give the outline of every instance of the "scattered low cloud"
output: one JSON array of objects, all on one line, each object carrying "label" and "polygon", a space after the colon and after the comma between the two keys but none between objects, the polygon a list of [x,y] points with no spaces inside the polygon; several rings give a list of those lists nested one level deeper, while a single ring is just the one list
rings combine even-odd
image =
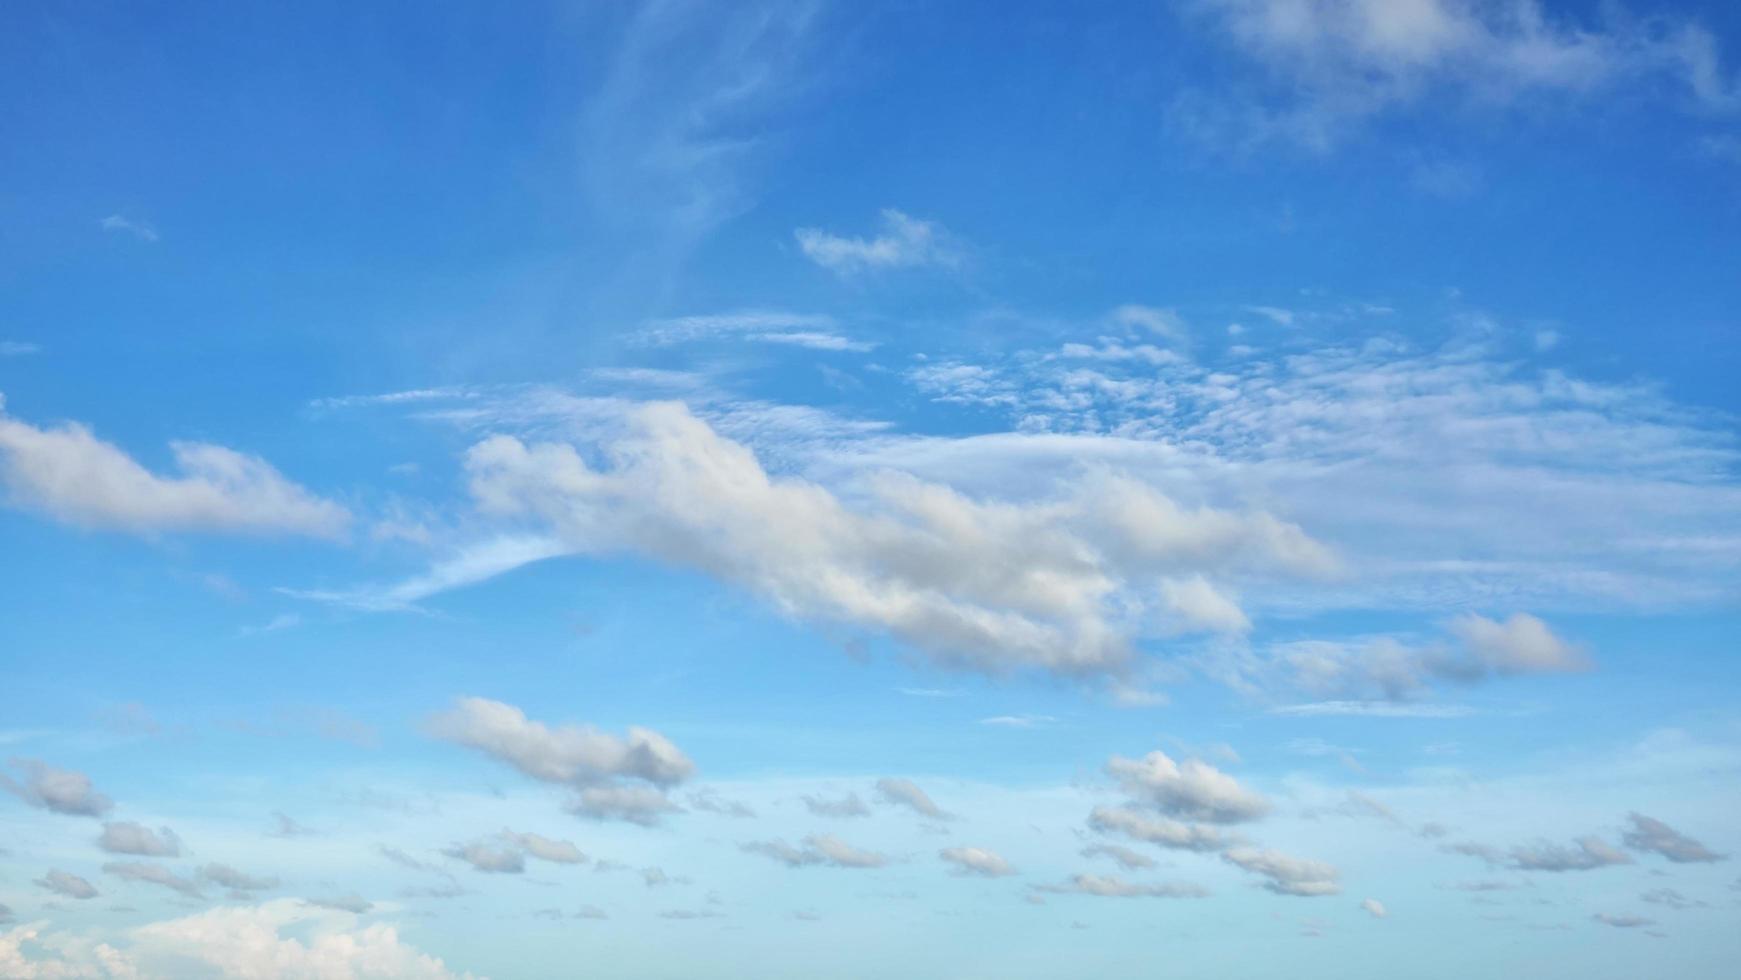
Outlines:
[{"label": "scattered low cloud", "polygon": [[1231,776],[1202,761],[1193,759],[1179,763],[1157,749],[1138,760],[1114,755],[1105,766],[1108,774],[1118,780],[1128,794],[1174,817],[1217,824],[1229,824],[1250,821],[1267,814],[1271,806],[1261,795],[1243,786]]},{"label": "scattered low cloud", "polygon": [[1015,870],[1006,859],[992,851],[975,847],[953,847],[939,851],[939,857],[944,861],[955,866],[955,874],[987,877],[1002,877],[1016,874]]},{"label": "scattered low cloud", "polygon": [[871,811],[868,805],[855,793],[848,793],[846,796],[836,799],[815,795],[805,795],[801,798],[808,812],[816,816],[831,818],[847,818],[868,817]]},{"label": "scattered low cloud", "polygon": [[156,831],[135,822],[110,822],[104,824],[103,830],[97,842],[100,849],[111,853],[158,857],[170,857],[179,856],[181,852],[180,839],[166,826]]},{"label": "scattered low cloud", "polygon": [[801,846],[793,846],[782,840],[754,841],[743,844],[740,849],[748,853],[761,855],[792,867],[823,865],[842,868],[865,869],[882,867],[890,861],[887,855],[854,847],[831,835],[812,835],[805,838]]},{"label": "scattered low cloud", "polygon": [[875,788],[881,803],[906,807],[923,816],[936,820],[945,821],[954,819],[953,815],[943,810],[933,802],[927,794],[911,781],[903,778],[885,777],[877,781]]},{"label": "scattered low cloud", "polygon": [[1725,860],[1726,856],[1712,851],[1699,842],[1681,833],[1659,820],[1634,812],[1628,815],[1629,826],[1622,836],[1623,845],[1633,850],[1654,853],[1676,863],[1709,863]]},{"label": "scattered low cloud", "polygon": [[1360,904],[1360,908],[1370,914],[1373,918],[1382,919],[1388,917],[1388,911],[1382,903],[1374,899],[1369,898],[1363,900]]},{"label": "scattered low cloud", "polygon": [[22,781],[0,772],[0,786],[29,805],[65,815],[82,816],[100,816],[113,808],[112,799],[95,790],[89,777],[77,771],[60,769],[30,758],[13,758],[7,761],[10,767],[21,772]]},{"label": "scattered low cloud", "polygon": [[946,231],[936,223],[915,218],[895,209],[881,211],[881,232],[872,238],[845,237],[814,228],[797,228],[794,235],[804,257],[844,278],[878,271],[923,267],[955,268],[961,264],[961,254]]},{"label": "scattered low cloud", "polygon": [[103,865],[102,869],[106,874],[126,881],[153,884],[176,892],[190,898],[204,898],[196,880],[177,875],[162,865],[139,862],[111,862]]},{"label": "scattered low cloud", "polygon": [[1227,862],[1266,879],[1262,887],[1279,894],[1307,897],[1327,896],[1340,894],[1339,871],[1325,862],[1296,858],[1274,850],[1245,847],[1235,847],[1224,852],[1222,856]]},{"label": "scattered low cloud", "polygon": [[100,893],[89,881],[77,875],[64,871],[50,869],[41,879],[36,879],[34,883],[56,894],[83,901],[95,897]]},{"label": "scattered low cloud", "polygon": [[1100,897],[1128,898],[1141,897],[1170,898],[1203,898],[1210,894],[1208,890],[1196,884],[1177,882],[1151,884],[1130,882],[1115,876],[1103,876],[1091,874],[1076,874],[1060,884],[1035,886],[1035,891],[1057,894],[1076,894]]},{"label": "scattered low cloud", "polygon": [[656,823],[661,814],[677,809],[663,791],[686,780],[695,772],[694,764],[674,743],[649,728],[631,727],[623,738],[587,726],[567,725],[553,728],[531,720],[517,707],[488,699],[469,697],[459,699],[453,708],[432,718],[428,729],[438,738],[470,747],[537,780],[570,786],[577,790],[570,811],[586,816],[648,824]]},{"label": "scattered low cloud", "polygon": [[216,445],[192,442],[171,443],[179,474],[167,476],[151,472],[120,448],[97,438],[88,427],[74,421],[40,429],[6,414],[0,400],[0,481],[5,484],[12,503],[73,525],[146,534],[167,531],[193,531],[342,537],[352,517],[343,506],[315,495],[284,477],[265,460]]}]

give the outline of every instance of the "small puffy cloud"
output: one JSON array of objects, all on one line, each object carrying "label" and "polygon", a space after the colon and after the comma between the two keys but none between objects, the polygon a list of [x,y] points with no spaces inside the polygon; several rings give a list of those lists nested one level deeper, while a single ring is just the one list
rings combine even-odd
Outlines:
[{"label": "small puffy cloud", "polygon": [[1380,902],[1374,899],[1369,898],[1362,901],[1359,907],[1363,910],[1370,914],[1373,918],[1382,919],[1388,917],[1388,912],[1385,906]]},{"label": "small puffy cloud", "polygon": [[1091,857],[1104,856],[1114,861],[1127,870],[1145,870],[1155,867],[1156,862],[1147,856],[1130,848],[1112,844],[1096,844],[1082,849],[1080,853],[1083,857]]},{"label": "small puffy cloud", "polygon": [[479,872],[518,874],[524,872],[524,858],[521,851],[513,847],[500,846],[481,841],[453,845],[442,851],[446,856],[463,861]]},{"label": "small puffy cloud", "polygon": [[694,773],[694,764],[674,743],[649,728],[631,727],[624,738],[586,726],[570,725],[553,727],[531,720],[517,707],[488,699],[469,697],[459,699],[454,708],[431,719],[430,731],[438,738],[471,747],[536,779],[575,787],[579,792],[569,808],[575,814],[601,819],[619,819],[646,825],[656,823],[662,813],[678,809],[661,790],[682,782]]},{"label": "small puffy cloud", "polygon": [[353,892],[343,895],[304,899],[303,904],[308,907],[344,912],[359,916],[370,911],[374,908],[372,903]]},{"label": "small puffy cloud", "polygon": [[801,846],[793,846],[781,840],[748,842],[740,846],[742,851],[770,858],[792,867],[819,865],[860,869],[881,867],[888,862],[888,856],[875,852],[858,849],[831,835],[813,835],[805,838]]},{"label": "small puffy cloud", "polygon": [[1198,824],[1189,824],[1123,807],[1098,806],[1090,813],[1089,826],[1100,833],[1117,834],[1167,848],[1200,852],[1219,852],[1234,842],[1232,838],[1217,828]]},{"label": "small puffy cloud", "polygon": [[78,526],[134,532],[198,531],[304,535],[329,538],[342,536],[351,518],[346,509],[291,482],[264,460],[215,445],[182,441],[170,444],[180,474],[166,477],[149,471],[118,447],[96,438],[89,428],[72,421],[53,428],[37,428],[5,414],[0,400],[0,476],[14,504],[43,512],[58,520]]},{"label": "small puffy cloud", "polygon": [[878,780],[875,787],[880,799],[886,804],[904,806],[923,816],[938,820],[952,820],[953,815],[943,810],[934,803],[927,794],[911,781],[903,778],[887,777]]},{"label": "small puffy cloud", "polygon": [[1013,875],[1016,871],[1004,858],[992,851],[975,847],[954,847],[940,850],[939,858],[955,866],[956,874],[990,877],[1000,877]]},{"label": "small puffy cloud", "polygon": [[208,863],[199,869],[199,877],[229,890],[233,893],[251,892],[275,888],[279,885],[279,878],[251,875],[221,863]]},{"label": "small puffy cloud", "polygon": [[1235,847],[1223,853],[1224,860],[1246,871],[1267,878],[1263,887],[1279,894],[1307,897],[1328,896],[1340,893],[1339,872],[1333,866],[1320,861],[1296,858],[1277,851],[1247,847]]},{"label": "small puffy cloud", "polygon": [[181,853],[180,841],[176,834],[166,826],[156,831],[137,823],[129,822],[110,822],[104,824],[103,831],[97,842],[102,850],[112,853],[158,857],[175,857]]},{"label": "small puffy cloud", "polygon": [[161,865],[138,862],[111,862],[103,865],[102,870],[107,874],[127,881],[154,884],[193,898],[203,897],[197,882],[177,875]]},{"label": "small puffy cloud", "polygon": [[1224,824],[1253,820],[1269,812],[1269,803],[1260,795],[1244,787],[1233,777],[1199,760],[1191,759],[1180,764],[1158,749],[1138,760],[1113,755],[1106,767],[1108,773],[1119,780],[1128,794],[1170,815],[1184,819]]},{"label": "small puffy cloud", "polygon": [[535,833],[527,832],[517,832],[505,829],[502,833],[502,838],[528,855],[548,862],[566,864],[582,864],[586,858],[576,845],[567,840],[547,838]]},{"label": "small puffy cloud", "polygon": [[870,815],[870,807],[855,793],[849,793],[845,797],[834,799],[813,795],[804,795],[802,799],[807,809],[812,815],[831,818],[844,818],[865,817]]},{"label": "small puffy cloud", "polygon": [[618,820],[645,826],[656,826],[663,815],[681,809],[662,792],[649,786],[631,785],[605,785],[583,787],[564,808],[575,815],[596,820]]},{"label": "small puffy cloud", "polygon": [[1727,857],[1712,851],[1701,843],[1677,831],[1663,822],[1633,811],[1629,816],[1630,827],[1623,833],[1622,843],[1630,849],[1655,853],[1675,863],[1705,863],[1721,861]]},{"label": "small puffy cloud", "polygon": [[1524,613],[1515,613],[1502,623],[1474,614],[1464,615],[1451,622],[1451,631],[1462,640],[1470,653],[1485,667],[1502,674],[1546,673],[1569,672],[1588,669],[1588,661],[1582,652],[1555,635],[1541,619]]},{"label": "small puffy cloud", "polygon": [[1596,913],[1591,917],[1594,921],[1611,927],[1625,929],[1648,927],[1655,924],[1655,920],[1631,915],[1616,915],[1605,913]]},{"label": "small puffy cloud", "polygon": [[54,893],[73,899],[84,900],[96,897],[100,892],[89,882],[80,876],[59,870],[50,870],[41,879],[36,879],[34,883]]},{"label": "small puffy cloud", "polygon": [[1036,886],[1037,891],[1059,894],[1080,894],[1101,897],[1129,898],[1135,897],[1184,898],[1199,898],[1208,896],[1208,890],[1198,885],[1178,882],[1153,884],[1146,884],[1129,882],[1114,876],[1104,876],[1089,874],[1076,874],[1061,884]]},{"label": "small puffy cloud", "polygon": [[1510,866],[1518,870],[1550,872],[1582,871],[1632,863],[1632,859],[1622,851],[1593,836],[1577,839],[1572,847],[1543,843],[1516,847],[1509,852]]},{"label": "small puffy cloud", "polygon": [[55,768],[34,759],[14,758],[9,760],[9,766],[20,771],[23,777],[20,781],[0,772],[0,786],[30,805],[63,814],[82,816],[101,816],[113,807],[113,801],[95,790],[89,777],[83,773]]},{"label": "small puffy cloud", "polygon": [[272,813],[274,828],[267,834],[274,837],[289,838],[311,836],[315,835],[316,831],[300,823],[280,810]]},{"label": "small puffy cloud", "polygon": [[793,232],[802,253],[813,262],[839,275],[850,276],[872,271],[929,266],[951,268],[960,264],[960,255],[949,243],[947,233],[935,223],[914,218],[894,208],[881,211],[882,232],[871,238],[844,237],[815,228],[801,228]]}]

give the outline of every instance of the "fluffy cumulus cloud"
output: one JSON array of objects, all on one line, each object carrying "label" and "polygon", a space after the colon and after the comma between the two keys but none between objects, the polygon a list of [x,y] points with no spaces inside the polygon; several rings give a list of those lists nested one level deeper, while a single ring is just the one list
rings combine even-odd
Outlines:
[{"label": "fluffy cumulus cloud", "polygon": [[1443,95],[1496,106],[1535,94],[1582,96],[1620,83],[1658,78],[1675,80],[1685,102],[1707,108],[1733,108],[1741,98],[1741,91],[1721,66],[1713,35],[1698,24],[1682,20],[1627,17],[1611,5],[1602,19],[1589,23],[1573,15],[1547,12],[1536,0],[1510,0],[1496,3],[1473,0],[1198,0],[1187,7],[1205,15],[1289,95],[1270,103],[1242,107],[1247,139],[1288,138],[1318,149],[1329,147],[1360,119],[1431,97]]},{"label": "fluffy cumulus cloud", "polygon": [[80,772],[53,767],[34,759],[15,758],[8,761],[11,767],[20,771],[21,780],[0,772],[0,786],[30,805],[66,815],[85,816],[99,816],[112,809],[113,803],[107,796],[95,790],[89,777]]},{"label": "fluffy cumulus cloud", "polygon": [[578,792],[569,809],[581,815],[650,824],[656,822],[660,814],[677,808],[663,792],[694,774],[694,764],[674,743],[649,728],[631,727],[625,736],[616,736],[587,726],[569,725],[552,727],[530,719],[515,706],[482,698],[468,697],[431,719],[429,729],[436,737],[476,749],[538,780],[571,786]]},{"label": "fluffy cumulus cloud", "polygon": [[135,822],[110,822],[104,824],[103,830],[97,842],[101,849],[112,853],[159,857],[177,857],[181,852],[180,840],[174,832],[167,827],[160,828],[156,831]]},{"label": "fluffy cumulus cloud", "polygon": [[1628,815],[1629,826],[1623,834],[1622,841],[1625,846],[1634,850],[1654,853],[1676,863],[1707,863],[1725,860],[1726,856],[1712,851],[1700,842],[1685,835],[1659,820],[1634,812]]},{"label": "fluffy cumulus cloud", "polygon": [[289,481],[264,460],[213,444],[173,442],[171,448],[179,474],[164,476],[148,470],[120,448],[96,437],[88,427],[73,422],[41,429],[7,415],[0,400],[0,478],[12,502],[74,525],[144,533],[162,531],[207,531],[307,535],[332,538],[343,534],[351,517],[346,509]]},{"label": "fluffy cumulus cloud", "polygon": [[449,980],[470,974],[455,974],[440,960],[404,944],[393,925],[381,922],[361,927],[349,913],[317,909],[286,899],[245,907],[220,908],[179,919],[147,925],[132,931],[129,954],[142,963],[194,962],[217,974],[242,980],[399,980]]},{"label": "fluffy cumulus cloud", "polygon": [[1483,666],[1500,673],[1548,673],[1574,671],[1587,668],[1587,661],[1581,652],[1555,635],[1540,618],[1517,612],[1501,623],[1473,614],[1463,615],[1451,624],[1452,632],[1462,639],[1471,655]]},{"label": "fluffy cumulus cloud", "polygon": [[1231,776],[1200,760],[1192,759],[1179,763],[1158,749],[1137,760],[1114,755],[1107,764],[1107,772],[1118,780],[1129,795],[1175,817],[1218,824],[1238,823],[1255,819],[1269,812],[1269,803],[1261,795],[1243,786]]},{"label": "fluffy cumulus cloud", "polygon": [[1223,853],[1224,860],[1246,871],[1264,877],[1263,887],[1279,894],[1307,897],[1327,896],[1340,894],[1339,871],[1333,866],[1321,861],[1296,858],[1274,850],[1245,847],[1235,847]]},{"label": "fluffy cumulus cloud", "polygon": [[946,232],[936,223],[915,218],[895,209],[885,209],[881,214],[882,232],[871,238],[845,237],[814,228],[799,228],[794,234],[802,253],[813,262],[839,275],[850,276],[875,271],[928,266],[949,268],[960,264],[959,252],[951,243]]},{"label": "fluffy cumulus cloud", "polygon": [[1016,874],[1015,870],[1006,859],[992,851],[975,847],[952,847],[940,851],[939,856],[942,860],[954,866],[956,874],[986,877],[1002,877]]},{"label": "fluffy cumulus cloud", "polygon": [[[789,616],[882,630],[946,665],[992,671],[1029,666],[1076,674],[1118,672],[1130,664],[1133,637],[1173,626],[1237,627],[1231,600],[1194,576],[1248,567],[1316,576],[1334,567],[1328,552],[1297,527],[1268,515],[1183,506],[1138,481],[1103,473],[1085,476],[1054,499],[1018,504],[969,498],[956,490],[891,471],[877,472],[850,500],[808,479],[770,475],[750,449],[722,435],[680,403],[650,403],[630,410],[624,433],[595,448],[607,465],[596,468],[576,445],[494,436],[472,447],[465,462],[479,508],[501,518],[542,520],[577,553],[638,554],[701,571],[755,593]],[[1173,580],[1171,601],[1162,594],[1161,579]]]},{"label": "fluffy cumulus cloud", "polygon": [[744,852],[767,857],[791,867],[822,865],[844,868],[861,869],[879,868],[888,863],[888,855],[857,848],[832,835],[812,835],[804,839],[801,846],[793,846],[781,840],[747,842],[740,846]]}]

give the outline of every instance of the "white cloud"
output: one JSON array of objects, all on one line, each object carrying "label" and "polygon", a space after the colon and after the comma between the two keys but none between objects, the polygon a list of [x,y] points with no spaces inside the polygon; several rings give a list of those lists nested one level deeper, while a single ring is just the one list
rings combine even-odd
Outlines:
[{"label": "white cloud", "polygon": [[1510,853],[1510,866],[1518,870],[1552,872],[1582,871],[1632,863],[1632,859],[1623,852],[1593,835],[1577,839],[1570,847],[1545,842],[1513,848]]},{"label": "white cloud", "polygon": [[877,781],[875,788],[879,797],[884,803],[906,807],[923,816],[938,820],[951,820],[954,816],[936,805],[926,793],[910,780],[894,777],[885,777]]},{"label": "white cloud", "polygon": [[1201,575],[1194,575],[1187,578],[1167,578],[1160,581],[1164,606],[1179,619],[1183,627],[1189,630],[1202,630],[1238,634],[1249,632],[1252,623],[1235,602],[1218,590]]},{"label": "white cloud", "polygon": [[1184,898],[1206,898],[1210,892],[1200,886],[1188,883],[1174,883],[1146,884],[1129,882],[1116,876],[1103,876],[1083,873],[1075,875],[1062,884],[1035,886],[1037,891],[1059,894],[1080,894],[1101,897],[1129,898],[1134,897]]},{"label": "white cloud", "polygon": [[145,926],[132,931],[132,955],[147,963],[154,958],[187,958],[203,964],[224,976],[245,980],[446,980],[471,974],[454,974],[441,960],[403,944],[394,925],[382,922],[360,927],[353,916],[342,911],[318,910],[288,898],[255,906],[220,908],[186,917]]},{"label": "white cloud", "polygon": [[509,534],[462,546],[434,564],[427,572],[397,583],[366,586],[340,591],[279,588],[279,592],[292,597],[373,612],[412,611],[423,600],[442,593],[471,586],[533,563],[571,553],[572,549],[549,537]]},{"label": "white cloud", "polygon": [[30,805],[66,815],[99,816],[113,808],[113,802],[105,795],[95,790],[89,777],[83,773],[55,768],[34,759],[14,758],[9,760],[9,765],[22,771],[25,780],[21,783],[0,772],[0,786]]},{"label": "white cloud", "polygon": [[1104,856],[1114,861],[1126,870],[1145,870],[1155,867],[1156,862],[1147,856],[1130,848],[1112,844],[1096,844],[1085,848],[1080,852],[1083,857]]},{"label": "white cloud", "polygon": [[[438,738],[473,748],[538,780],[571,786],[579,791],[569,809],[580,815],[648,824],[656,822],[660,813],[676,809],[662,791],[693,776],[695,765],[674,743],[649,728],[631,727],[623,738],[587,726],[567,725],[553,728],[531,720],[520,709],[504,703],[476,697],[460,698],[452,709],[430,719],[430,732]],[[625,780],[650,784],[636,785]]]},{"label": "white cloud", "polygon": [[103,865],[102,870],[107,874],[126,881],[154,884],[179,893],[190,898],[203,898],[198,882],[178,875],[161,865],[142,862],[111,862]]},{"label": "white cloud", "polygon": [[1673,79],[1693,104],[1705,109],[1733,109],[1741,100],[1741,92],[1723,70],[1710,31],[1683,19],[1630,18],[1613,7],[1594,25],[1546,12],[1535,0],[1495,3],[1466,0],[1197,0],[1193,9],[1205,13],[1273,81],[1276,97],[1254,105],[1224,105],[1198,97],[1183,104],[1188,124],[1232,126],[1239,143],[1283,138],[1319,150],[1329,149],[1361,121],[1382,113],[1437,97],[1501,106],[1531,95],[1588,96],[1626,82]]},{"label": "white cloud", "polygon": [[939,851],[939,857],[944,861],[956,866],[956,874],[986,877],[1002,877],[1016,874],[1015,870],[1006,859],[992,851],[975,847],[952,847]]},{"label": "white cloud", "polygon": [[445,855],[465,862],[479,872],[490,873],[519,874],[524,871],[524,856],[520,850],[512,846],[501,846],[485,840],[453,845],[443,851]]},{"label": "white cloud", "polygon": [[208,863],[199,869],[199,877],[230,890],[232,897],[242,893],[271,889],[278,886],[280,879],[273,877],[250,875],[222,863]]},{"label": "white cloud", "polygon": [[149,471],[116,446],[96,438],[88,428],[74,421],[44,430],[5,415],[0,400],[0,475],[15,505],[36,509],[69,524],[142,533],[173,530],[295,534],[331,538],[342,536],[351,516],[341,505],[318,497],[288,480],[264,460],[215,445],[187,441],[170,444],[180,475],[162,476]]},{"label": "white cloud", "polygon": [[855,340],[841,333],[835,320],[829,316],[764,310],[746,310],[729,313],[693,315],[649,321],[635,336],[643,343],[666,346],[725,336],[731,336],[754,342],[800,347],[819,351],[867,352],[877,347],[873,343]]},{"label": "white cloud", "polygon": [[768,857],[791,867],[826,865],[843,868],[864,869],[881,867],[889,861],[888,856],[872,851],[859,849],[832,835],[812,835],[804,839],[801,847],[792,846],[781,840],[748,842],[740,846],[743,851]]},{"label": "white cloud", "polygon": [[155,229],[144,222],[129,219],[119,214],[113,214],[101,219],[99,225],[104,231],[129,235],[140,241],[155,244],[160,238]]},{"label": "white cloud", "polygon": [[518,832],[504,829],[501,836],[505,840],[529,855],[544,861],[562,864],[578,864],[586,861],[586,857],[575,844],[568,840],[548,838],[532,832]]},{"label": "white cloud", "polygon": [[1382,903],[1374,899],[1366,898],[1360,904],[1360,908],[1370,914],[1373,918],[1382,919],[1388,917],[1388,911]]},{"label": "white cloud", "polygon": [[1725,860],[1726,856],[1712,851],[1700,842],[1685,835],[1661,821],[1636,812],[1628,814],[1629,826],[1622,839],[1625,846],[1634,850],[1653,852],[1675,863],[1709,863]]},{"label": "white cloud", "polygon": [[836,799],[806,794],[802,798],[806,808],[811,815],[834,818],[868,817],[871,812],[867,804],[855,793],[849,793],[844,797]]},{"label": "white cloud", "polygon": [[881,270],[928,266],[952,268],[960,264],[961,256],[945,231],[935,223],[914,218],[893,208],[881,211],[882,233],[869,239],[845,237],[814,228],[799,228],[794,233],[802,253],[813,262],[843,277]]},{"label": "white cloud", "polygon": [[1231,776],[1199,760],[1190,759],[1180,764],[1158,749],[1138,760],[1114,755],[1107,764],[1106,771],[1121,783],[1128,794],[1170,815],[1183,819],[1225,824],[1254,820],[1268,812],[1270,805],[1261,795],[1243,786]]},{"label": "white cloud", "polygon": [[1539,618],[1517,612],[1501,623],[1473,614],[1466,614],[1451,623],[1452,632],[1462,639],[1471,653],[1485,666],[1500,673],[1543,673],[1576,671],[1588,668],[1588,662],[1582,653],[1553,634]]},{"label": "white cloud", "polygon": [[1340,893],[1339,872],[1333,866],[1320,861],[1295,858],[1277,851],[1246,847],[1235,847],[1223,853],[1224,860],[1245,870],[1266,878],[1265,889],[1281,894],[1309,897],[1334,895]]},{"label": "white cloud", "polygon": [[0,357],[25,356],[38,353],[42,350],[40,345],[29,342],[6,340],[8,341],[0,341]]},{"label": "white cloud", "polygon": [[78,900],[86,900],[97,896],[99,892],[89,881],[77,875],[59,870],[51,869],[40,879],[36,879],[34,883],[54,893]]},{"label": "white cloud", "polygon": [[1135,583],[1152,583],[1164,572],[1260,567],[1316,575],[1331,563],[1325,551],[1298,528],[1269,516],[1181,506],[1139,482],[1104,473],[1086,478],[1061,499],[1024,505],[982,501],[896,473],[880,473],[868,482],[869,502],[852,505],[816,482],[768,475],[754,455],[675,403],[653,403],[631,412],[628,436],[601,447],[612,468],[595,469],[574,446],[497,436],[473,446],[466,459],[473,493],[486,514],[543,519],[571,548],[586,553],[632,552],[699,569],[751,590],[791,616],[882,628],[946,664],[992,671],[1032,665],[1075,674],[1117,671],[1127,663],[1144,603]]},{"label": "white cloud", "polygon": [[181,846],[178,836],[166,826],[155,832],[143,825],[131,822],[110,822],[105,824],[97,843],[102,850],[115,853],[159,857],[169,857],[180,856]]},{"label": "white cloud", "polygon": [[1229,846],[1234,840],[1217,828],[1198,824],[1189,824],[1140,812],[1131,808],[1098,806],[1090,813],[1089,826],[1098,832],[1120,834],[1130,838],[1168,848],[1202,852],[1218,852]]}]

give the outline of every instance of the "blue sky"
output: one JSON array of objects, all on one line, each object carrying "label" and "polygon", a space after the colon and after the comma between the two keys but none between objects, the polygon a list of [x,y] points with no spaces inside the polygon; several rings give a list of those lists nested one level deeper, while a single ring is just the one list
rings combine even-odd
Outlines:
[{"label": "blue sky", "polygon": [[1142,4],[296,4],[7,4],[0,22],[0,672],[0,973],[8,976],[969,977],[1726,976],[1739,946],[1741,693],[1741,385],[1741,11],[1729,4],[1407,0],[1185,0]]}]

